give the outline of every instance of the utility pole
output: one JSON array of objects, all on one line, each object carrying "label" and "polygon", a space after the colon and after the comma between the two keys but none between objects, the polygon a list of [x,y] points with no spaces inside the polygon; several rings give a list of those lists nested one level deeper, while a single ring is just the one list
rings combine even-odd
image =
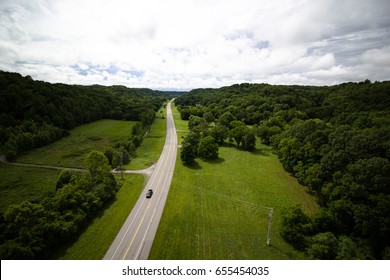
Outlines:
[{"label": "utility pole", "polygon": [[267,242],[268,247],[270,244],[270,240],[271,226],[272,222],[273,208],[270,208],[269,214],[268,217],[268,227]]},{"label": "utility pole", "polygon": [[123,151],[121,151],[120,154],[120,166],[121,178],[123,181],[123,165],[122,167],[123,163]]}]

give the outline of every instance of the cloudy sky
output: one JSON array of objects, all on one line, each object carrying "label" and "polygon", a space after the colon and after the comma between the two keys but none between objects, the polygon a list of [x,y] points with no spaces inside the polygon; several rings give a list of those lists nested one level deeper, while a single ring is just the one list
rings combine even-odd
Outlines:
[{"label": "cloudy sky", "polygon": [[186,90],[203,87],[219,87],[243,82],[280,84],[330,85],[348,81],[377,80],[390,80],[390,0],[135,0],[0,0],[0,69],[29,75],[38,80],[76,84],[120,84],[132,87],[144,87],[167,90]]}]

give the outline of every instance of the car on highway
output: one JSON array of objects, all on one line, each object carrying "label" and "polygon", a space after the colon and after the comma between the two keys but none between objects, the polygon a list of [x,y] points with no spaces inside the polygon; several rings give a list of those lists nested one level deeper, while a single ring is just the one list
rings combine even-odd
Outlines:
[{"label": "car on highway", "polygon": [[153,194],[153,190],[151,189],[149,189],[146,194],[146,198],[151,198]]}]

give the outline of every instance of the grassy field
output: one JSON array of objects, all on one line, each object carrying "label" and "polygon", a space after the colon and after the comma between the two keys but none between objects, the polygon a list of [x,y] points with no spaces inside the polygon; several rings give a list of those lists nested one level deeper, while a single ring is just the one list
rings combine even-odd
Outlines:
[{"label": "grassy field", "polygon": [[141,193],[145,181],[144,176],[135,174],[130,175],[125,175],[124,178],[125,182],[117,194],[116,200],[109,205],[98,214],[97,216],[80,235],[75,241],[61,249],[52,256],[53,259],[89,260],[102,259],[120,229],[128,216]]},{"label": "grassy field", "polygon": [[0,163],[0,212],[5,210],[10,204],[19,203],[25,200],[35,201],[39,201],[55,193],[55,184],[60,171],[54,170],[43,169],[22,167],[12,166]]},{"label": "grassy field", "polygon": [[38,148],[20,155],[17,159],[18,162],[30,163],[48,165],[68,167],[82,167],[84,158],[90,151],[95,150],[103,151],[117,142],[127,139],[131,134],[132,127],[136,122],[129,121],[109,120],[101,120],[76,127],[70,131],[70,135],[44,147]]},{"label": "grassy field", "polygon": [[177,131],[178,140],[178,144],[181,145],[183,138],[184,137],[189,133],[188,126],[188,121],[185,121],[181,120],[180,115],[180,114],[178,111],[176,106],[172,106],[172,112],[174,119],[175,123],[175,127]]},{"label": "grassy field", "polygon": [[[313,198],[307,192],[294,178],[284,171],[277,157],[271,153],[269,147],[261,146],[258,142],[258,150],[252,153],[239,150],[234,147],[221,147],[219,151],[219,159],[212,161],[204,161],[197,159],[196,164],[190,168],[183,166],[178,155],[173,181],[165,208],[151,252],[149,259],[287,259],[302,258],[280,237],[281,213],[282,208],[301,203],[306,212],[310,214],[319,209]],[[271,246],[266,246],[269,207],[274,208],[271,236]],[[185,127],[185,122],[179,120],[177,127]]]}]

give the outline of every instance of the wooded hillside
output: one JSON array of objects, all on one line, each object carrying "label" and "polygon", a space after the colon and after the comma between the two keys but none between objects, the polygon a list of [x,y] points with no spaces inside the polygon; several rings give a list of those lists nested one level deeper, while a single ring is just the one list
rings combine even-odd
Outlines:
[{"label": "wooded hillside", "polygon": [[153,122],[155,113],[162,105],[163,101],[168,98],[165,93],[148,89],[132,89],[122,86],[113,86],[109,87],[96,85],[92,86],[87,86],[56,84],[32,80],[29,76],[23,77],[19,74],[0,71],[0,150],[8,159],[12,159],[20,152],[45,145],[67,135],[66,130],[82,124],[105,118],[112,119],[140,121],[144,124],[149,124]]}]

